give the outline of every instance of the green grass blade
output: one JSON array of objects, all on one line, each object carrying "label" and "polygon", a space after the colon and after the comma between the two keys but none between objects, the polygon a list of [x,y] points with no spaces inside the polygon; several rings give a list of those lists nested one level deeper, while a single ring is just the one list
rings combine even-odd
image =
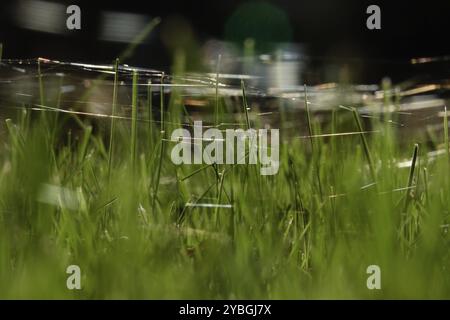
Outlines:
[{"label": "green grass blade", "polygon": [[375,169],[372,157],[367,140],[365,136],[363,127],[360,118],[359,114],[356,108],[352,107],[354,108],[351,108],[356,126],[360,133],[360,137],[363,145],[363,149],[368,163],[371,175],[372,178],[375,183],[376,181],[376,176]]},{"label": "green grass blade", "polygon": [[137,120],[138,95],[137,89],[138,89],[137,81],[138,83],[138,75],[136,70],[133,70],[132,94],[132,115],[131,138],[131,154],[130,156],[132,167],[134,167],[136,159],[137,147],[137,125],[138,127]]},{"label": "green grass blade", "polygon": [[118,83],[119,63],[119,59],[116,59],[114,66],[114,74],[113,93],[112,106],[110,126],[109,146],[108,153],[108,181],[110,181],[111,175],[112,161],[114,149],[115,131],[116,120],[115,118],[117,105],[118,89]]},{"label": "green grass blade", "polygon": [[319,162],[320,158],[318,154],[318,150],[315,150],[315,145],[313,135],[314,137],[314,131],[312,125],[308,99],[307,94],[307,88],[305,83],[304,86],[304,102],[306,111],[307,119],[307,123],[310,143],[311,147],[312,159],[314,163],[314,169],[317,181],[317,184],[320,197],[321,201],[323,201],[323,197],[322,186],[320,175],[320,164]]}]

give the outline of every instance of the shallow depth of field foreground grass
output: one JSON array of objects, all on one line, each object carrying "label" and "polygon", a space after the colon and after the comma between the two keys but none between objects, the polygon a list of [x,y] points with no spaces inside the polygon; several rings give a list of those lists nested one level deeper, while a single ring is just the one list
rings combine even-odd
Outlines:
[{"label": "shallow depth of field foreground grass", "polygon": [[[281,124],[280,169],[276,176],[260,176],[258,165],[174,165],[169,158],[174,142],[167,141],[183,113],[176,91],[167,104],[161,135],[161,122],[135,121],[137,112],[142,118],[149,117],[146,98],[134,92],[132,120],[103,119],[99,129],[91,119],[65,113],[21,109],[16,116],[4,123],[6,134],[2,138],[0,158],[0,298],[225,298],[268,298],[272,299],[345,298],[450,298],[449,241],[448,233],[450,192],[448,175],[449,157],[445,152],[432,160],[427,158],[426,145],[415,141],[396,141],[396,127],[372,118],[371,128],[378,133],[307,139],[295,139],[284,136]],[[330,126],[319,129],[312,113],[310,130],[314,134],[366,130],[358,114],[350,108],[336,108]],[[73,264],[81,267],[81,290],[68,290],[66,268]],[[367,290],[368,265],[378,265],[381,269],[381,290]],[[211,113],[216,112],[219,123],[226,113],[211,97]],[[235,108],[242,111],[242,129],[247,127],[242,99]],[[413,166],[398,168],[399,161],[412,160]],[[444,134],[435,141],[443,147],[447,142]],[[250,126],[257,128],[257,123],[250,113]]]}]

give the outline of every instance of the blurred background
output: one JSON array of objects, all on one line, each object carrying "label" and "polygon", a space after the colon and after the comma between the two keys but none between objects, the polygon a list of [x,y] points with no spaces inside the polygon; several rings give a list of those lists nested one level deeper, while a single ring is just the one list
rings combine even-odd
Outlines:
[{"label": "blurred background", "polygon": [[[283,86],[294,85],[299,82],[318,83],[340,81],[379,83],[381,77],[388,76],[395,81],[401,81],[418,73],[417,66],[411,66],[411,59],[418,57],[439,57],[446,62],[450,46],[448,41],[450,1],[430,0],[426,2],[388,1],[315,0],[241,1],[237,0],[207,1],[203,0],[193,1],[103,1],[1,0],[0,42],[4,43],[3,58],[15,59],[44,57],[49,59],[95,63],[109,63],[123,52],[154,17],[161,17],[161,23],[143,40],[126,62],[130,64],[162,70],[169,72],[177,49],[181,49],[186,53],[186,69],[192,71],[211,71],[220,52],[223,56],[223,67],[233,73],[252,73],[263,75],[283,72]],[[66,30],[66,7],[75,3],[81,8],[82,30]],[[366,29],[367,6],[375,3],[381,7],[381,30],[370,30]],[[448,72],[448,64],[437,64],[433,72]],[[267,67],[267,63],[274,60],[278,62],[277,68]],[[245,68],[249,58],[253,64],[252,71]]]}]

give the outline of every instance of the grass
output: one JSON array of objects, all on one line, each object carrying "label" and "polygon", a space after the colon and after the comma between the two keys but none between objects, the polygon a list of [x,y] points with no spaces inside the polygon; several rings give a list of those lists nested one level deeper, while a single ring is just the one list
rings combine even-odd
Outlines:
[{"label": "grass", "polygon": [[131,119],[132,117],[131,124],[131,142],[130,159],[132,167],[134,168],[136,159],[137,147],[137,129],[138,124],[137,119],[138,95],[138,75],[136,70],[133,71],[132,90],[132,110]]},{"label": "grass", "polygon": [[[167,104],[181,101],[165,101],[162,86],[159,93],[150,91],[139,97],[136,73],[133,80],[131,121],[111,117],[104,130],[93,130],[94,123],[90,118],[77,119],[77,127],[67,131],[67,127],[50,121],[28,108],[21,109],[18,116],[6,121],[7,134],[2,141],[0,159],[0,298],[100,298],[183,298],[202,299],[257,298],[280,299],[337,298],[450,298],[449,202],[448,157],[427,158],[427,146],[419,141],[396,141],[395,128],[388,129],[381,120],[374,119],[372,125],[381,131],[377,134],[365,134],[357,110],[352,108],[334,110],[332,123],[321,130],[336,133],[357,128],[357,135],[323,137],[314,129],[314,112],[308,108],[306,125],[311,139],[284,138],[280,147],[280,169],[276,176],[260,176],[254,165],[173,165],[170,159],[171,142],[167,141]],[[66,289],[66,267],[73,263],[81,267],[82,291]],[[242,111],[242,128],[255,128],[250,100],[242,83],[243,103],[235,108]],[[375,264],[381,267],[381,290],[367,290],[367,266]],[[138,125],[139,112],[147,108],[151,120],[156,115],[150,97],[159,95],[161,121],[149,121],[147,125]],[[219,89],[215,82],[216,95],[209,106],[215,122],[222,123],[226,114],[219,112]],[[112,116],[118,113],[118,61],[112,100]],[[410,169],[396,166],[398,161],[410,158],[414,149]],[[61,113],[57,121],[64,124],[77,115]],[[46,89],[39,72],[39,88]],[[159,87],[157,83],[149,83],[149,90]],[[444,143],[448,147],[448,135],[445,129]]]},{"label": "grass", "polygon": [[116,114],[118,89],[118,85],[119,59],[116,59],[114,66],[114,76],[113,89],[112,108],[110,128],[109,144],[108,153],[108,177],[110,177],[111,173],[112,161],[114,146],[115,127],[116,121],[116,117],[115,119]]}]

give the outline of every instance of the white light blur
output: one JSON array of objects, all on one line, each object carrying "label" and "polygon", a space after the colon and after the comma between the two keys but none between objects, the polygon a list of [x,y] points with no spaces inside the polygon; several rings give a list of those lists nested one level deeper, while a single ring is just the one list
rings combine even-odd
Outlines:
[{"label": "white light blur", "polygon": [[138,14],[117,12],[103,12],[102,15],[101,20],[100,39],[105,41],[120,42],[129,43],[146,27],[150,20],[148,16]]},{"label": "white light blur", "polygon": [[66,30],[66,7],[62,4],[52,2],[37,0],[19,0],[15,8],[14,15],[14,20],[19,27],[26,29],[42,32],[58,34],[64,33]]}]

